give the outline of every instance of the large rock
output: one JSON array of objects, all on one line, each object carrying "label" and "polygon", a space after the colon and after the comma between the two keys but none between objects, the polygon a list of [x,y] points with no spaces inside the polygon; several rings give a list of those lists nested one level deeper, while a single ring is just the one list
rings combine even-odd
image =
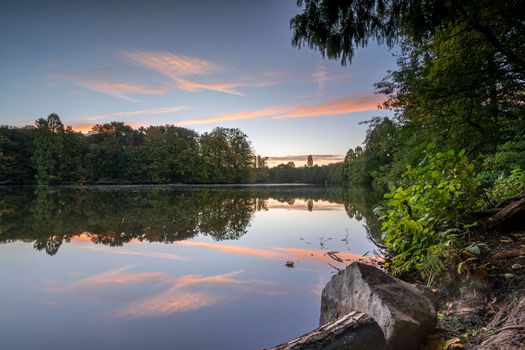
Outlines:
[{"label": "large rock", "polygon": [[321,306],[321,325],[333,322],[353,311],[359,311],[372,317],[377,323],[383,332],[386,342],[385,350],[402,349],[406,350],[417,349],[418,343],[428,335],[436,327],[436,309],[432,293],[426,288],[404,282],[391,276],[374,266],[358,262],[354,262],[338,274],[332,277],[323,290]]}]

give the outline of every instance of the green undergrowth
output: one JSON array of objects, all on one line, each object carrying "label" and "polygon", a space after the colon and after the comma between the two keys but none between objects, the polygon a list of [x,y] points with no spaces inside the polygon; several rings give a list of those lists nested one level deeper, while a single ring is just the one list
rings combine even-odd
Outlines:
[{"label": "green undergrowth", "polygon": [[443,152],[435,152],[433,147],[429,147],[422,161],[416,167],[408,166],[400,179],[385,196],[385,205],[376,209],[376,214],[380,215],[381,226],[383,237],[389,256],[385,265],[394,275],[409,273],[416,273],[426,280],[427,285],[433,285],[436,278],[452,264],[458,273],[468,272],[470,264],[474,264],[481,252],[484,243],[479,241],[474,242],[470,239],[472,231],[477,229],[478,224],[469,214],[482,210],[522,192],[525,187],[525,172],[520,168],[515,168],[509,174],[501,173],[489,187],[483,185],[483,170],[477,171],[474,163],[467,158],[464,150],[458,151],[450,150]]}]

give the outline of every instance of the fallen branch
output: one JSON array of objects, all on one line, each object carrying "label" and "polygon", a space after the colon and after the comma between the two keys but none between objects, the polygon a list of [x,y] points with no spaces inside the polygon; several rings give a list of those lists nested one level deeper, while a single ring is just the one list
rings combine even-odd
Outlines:
[{"label": "fallen branch", "polygon": [[358,349],[366,344],[367,349],[381,349],[385,343],[382,331],[377,324],[370,316],[360,312],[353,311],[335,321],[326,324],[312,331],[286,343],[277,346],[268,350],[319,350],[328,348],[333,349]]},{"label": "fallen branch", "polygon": [[494,335],[500,332],[513,329],[525,329],[525,326],[521,325],[511,325],[507,326],[494,330],[491,335]]},{"label": "fallen branch", "polygon": [[503,227],[511,225],[517,225],[521,227],[525,227],[525,199],[524,195],[519,197],[516,197],[516,199],[497,211],[496,213],[485,219],[481,222],[484,227],[488,229],[493,229],[497,227]]}]

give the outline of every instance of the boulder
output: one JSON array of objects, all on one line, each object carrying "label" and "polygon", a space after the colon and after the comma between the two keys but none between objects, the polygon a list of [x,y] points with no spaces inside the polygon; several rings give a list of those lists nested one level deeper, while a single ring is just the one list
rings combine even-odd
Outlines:
[{"label": "boulder", "polygon": [[386,343],[385,349],[391,350],[402,349],[406,350],[417,349],[418,344],[436,327],[436,309],[432,292],[424,287],[407,283],[393,277],[374,266],[359,262],[353,262],[347,268],[331,278],[323,290],[322,294],[320,326],[336,321],[346,314],[354,311],[358,311],[370,316],[376,321],[383,333]]}]

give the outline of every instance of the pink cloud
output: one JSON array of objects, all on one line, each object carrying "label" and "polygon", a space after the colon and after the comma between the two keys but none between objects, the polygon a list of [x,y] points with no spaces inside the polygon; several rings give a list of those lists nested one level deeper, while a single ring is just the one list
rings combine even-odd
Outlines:
[{"label": "pink cloud", "polygon": [[360,111],[375,110],[383,102],[383,98],[373,95],[360,97],[339,99],[325,103],[284,107],[272,107],[249,111],[223,114],[206,118],[190,119],[181,121],[176,124],[181,125],[186,125],[207,124],[235,120],[242,120],[260,118],[285,119],[319,117],[326,117],[349,114]]},{"label": "pink cloud", "polygon": [[129,52],[121,52],[121,56],[137,65],[154,70],[176,81],[182,77],[192,76],[207,75],[222,70],[223,68],[214,62],[196,57],[178,55],[167,52],[143,51],[133,51]]},{"label": "pink cloud", "polygon": [[367,96],[355,98],[350,98],[340,99],[333,101],[316,105],[298,106],[293,108],[285,114],[281,116],[275,116],[272,118],[296,118],[317,117],[339,115],[352,113],[360,111],[373,110],[377,109],[378,107],[384,100],[383,98],[374,95],[372,96]]},{"label": "pink cloud", "polygon": [[212,117],[197,119],[192,119],[184,120],[177,122],[177,125],[187,125],[206,124],[215,123],[223,121],[236,120],[240,120],[260,118],[266,118],[273,115],[277,115],[283,113],[286,109],[275,107],[277,108],[268,108],[257,110],[244,112],[230,113],[220,115]]},{"label": "pink cloud", "polygon": [[271,81],[254,82],[251,77],[241,79],[237,81],[229,82],[198,82],[187,79],[188,77],[197,76],[209,76],[216,73],[227,70],[227,68],[214,62],[200,58],[175,54],[167,52],[145,51],[134,51],[130,52],[121,52],[121,56],[135,64],[144,68],[153,70],[167,77],[174,82],[175,86],[180,89],[188,92],[207,91],[215,91],[240,96],[244,96],[244,94],[235,88],[242,87],[262,87],[272,85],[277,83],[275,80]]},{"label": "pink cloud", "polygon": [[173,88],[171,84],[161,84],[153,86],[145,85],[145,84],[121,82],[115,82],[102,78],[85,78],[70,76],[63,78],[74,84],[78,85],[90,90],[116,97],[135,102],[138,100],[129,96],[130,95],[159,95],[165,93]]}]

